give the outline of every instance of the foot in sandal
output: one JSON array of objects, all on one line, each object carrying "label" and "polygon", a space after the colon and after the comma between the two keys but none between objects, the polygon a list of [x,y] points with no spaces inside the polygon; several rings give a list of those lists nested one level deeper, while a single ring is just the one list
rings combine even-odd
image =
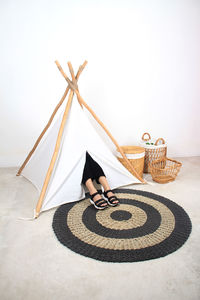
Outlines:
[{"label": "foot in sandal", "polygon": [[90,196],[91,200],[90,198],[90,201],[94,206],[96,209],[106,209],[104,208],[108,207],[107,201],[104,200],[101,196],[99,192],[97,192],[91,195]]},{"label": "foot in sandal", "polygon": [[103,193],[105,198],[106,198],[107,201],[110,206],[115,206],[119,205],[120,201],[119,203],[119,200],[115,195],[112,190],[106,190],[108,191],[104,191],[104,193]]}]

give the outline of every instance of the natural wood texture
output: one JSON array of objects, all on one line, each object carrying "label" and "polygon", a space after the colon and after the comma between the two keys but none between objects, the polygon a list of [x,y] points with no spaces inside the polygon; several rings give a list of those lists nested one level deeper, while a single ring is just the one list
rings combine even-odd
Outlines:
[{"label": "natural wood texture", "polygon": [[56,64],[59,70],[64,77],[68,83],[70,88],[75,91],[77,89],[77,85],[72,82],[67,76],[64,72],[61,66],[58,61],[55,61]]},{"label": "natural wood texture", "polygon": [[[115,145],[118,150],[126,162],[130,169],[132,173],[135,177],[143,183],[147,183],[146,182],[135,170],[131,164],[128,160],[126,156],[121,148],[117,142],[105,126],[97,116],[94,112],[87,104],[80,95],[78,90],[74,88],[73,84],[72,84],[60,65],[57,60],[57,65],[59,70],[70,86],[74,91],[76,94],[80,104],[80,101],[92,115],[95,119],[97,121],[107,134]],[[68,67],[69,65],[71,63],[68,63]]]},{"label": "natural wood texture", "polygon": [[36,217],[38,217],[42,206],[43,201],[48,185],[54,167],[59,151],[61,141],[63,132],[66,122],[70,107],[71,107],[72,100],[73,98],[74,93],[71,89],[68,100],[62,120],[58,134],[54,151],[49,168],[47,172],[45,180],[43,186],[36,208]]},{"label": "natural wood texture", "polygon": [[72,79],[72,80],[76,82],[76,78],[75,77],[73,68],[71,62],[66,63],[68,64],[69,69]]},{"label": "natural wood texture", "polygon": [[[77,84],[74,73],[74,72],[71,62],[68,62],[68,65],[72,79],[73,82],[76,82],[76,84]],[[82,108],[82,104],[79,100],[78,98],[79,103],[81,106]],[[80,91],[78,89],[78,85],[77,87],[77,91]]]},{"label": "natural wood texture", "polygon": [[[64,101],[68,93],[70,88],[69,85],[68,85],[60,101],[55,108],[47,124],[38,138],[34,145],[32,149],[19,169],[17,174],[15,175],[19,176],[26,165],[34,152],[36,149],[42,138],[50,126],[58,110]],[[85,61],[79,68],[75,78],[75,81],[79,81],[78,80],[81,74],[87,63],[87,61]]]}]

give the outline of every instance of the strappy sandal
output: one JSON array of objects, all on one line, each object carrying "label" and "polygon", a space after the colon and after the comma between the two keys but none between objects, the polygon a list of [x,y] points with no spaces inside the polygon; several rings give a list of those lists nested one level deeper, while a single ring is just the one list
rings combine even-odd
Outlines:
[{"label": "strappy sandal", "polygon": [[90,196],[91,199],[90,200],[91,204],[93,204],[95,208],[100,210],[103,209],[107,208],[108,206],[109,205],[103,205],[103,206],[101,205],[106,203],[107,204],[107,201],[102,198],[96,201],[93,200],[93,198],[97,195],[101,193],[97,192],[91,195]]},{"label": "strappy sandal", "polygon": [[[116,206],[120,204],[118,203],[120,203],[118,198],[114,195],[110,197],[109,197],[106,195],[110,192],[114,193],[113,192],[112,190],[106,190],[108,191],[104,191],[104,193],[103,193],[106,199],[108,204],[111,206]],[[114,202],[114,201],[119,201],[115,203]]]}]

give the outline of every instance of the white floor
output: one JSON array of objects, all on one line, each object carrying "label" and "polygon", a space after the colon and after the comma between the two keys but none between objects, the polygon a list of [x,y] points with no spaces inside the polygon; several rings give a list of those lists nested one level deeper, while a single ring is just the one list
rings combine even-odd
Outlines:
[{"label": "white floor", "polygon": [[24,178],[15,176],[17,168],[0,169],[0,214],[1,218],[0,223],[0,299],[5,300],[9,299],[44,300],[69,300],[89,299],[98,300],[117,299],[136,300],[150,299],[159,300],[200,300],[200,294],[200,173],[200,157],[178,159],[184,164],[175,182],[167,184],[141,185],[133,186],[133,188],[148,191],[159,194],[168,198],[182,206],[191,218],[193,227],[192,232],[187,242],[177,251],[163,258],[154,260],[134,263],[106,263],[84,257],[69,250],[58,242],[52,230],[52,220],[55,209],[44,213],[35,221],[21,221],[18,217],[30,216],[38,197],[36,189]]}]

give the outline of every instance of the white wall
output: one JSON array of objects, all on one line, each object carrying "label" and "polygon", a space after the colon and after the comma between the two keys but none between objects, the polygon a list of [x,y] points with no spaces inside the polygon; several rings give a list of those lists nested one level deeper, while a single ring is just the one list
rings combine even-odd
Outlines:
[{"label": "white wall", "polygon": [[43,0],[28,1],[24,0],[0,0],[0,57],[1,61],[0,84],[0,166],[9,166],[20,165],[41,131],[54,107],[60,99],[65,89],[66,84],[53,62],[57,58],[67,72],[67,60],[71,61],[75,69],[87,59],[89,64],[81,76],[79,86],[82,96],[104,122],[121,145],[128,144],[137,144],[143,132],[148,131],[155,137],[164,137],[168,143],[168,153],[169,157],[180,156],[193,156],[200,155],[200,140],[199,136],[200,120],[199,116],[200,106],[199,102],[200,90],[199,86],[200,74],[200,0],[175,0],[161,1],[141,0],[103,1],[59,0],[55,1]]}]

